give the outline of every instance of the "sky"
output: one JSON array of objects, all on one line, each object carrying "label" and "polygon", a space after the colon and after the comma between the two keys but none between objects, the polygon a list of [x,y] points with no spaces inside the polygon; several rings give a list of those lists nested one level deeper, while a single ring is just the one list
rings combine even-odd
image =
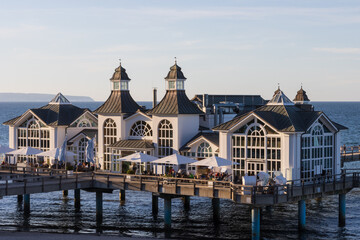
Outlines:
[{"label": "sky", "polygon": [[284,1],[198,0],[110,0],[14,1],[0,0],[0,92],[53,93],[61,92],[66,95],[80,95],[89,96],[98,101],[104,101],[110,94],[110,79],[120,59],[130,78],[130,92],[136,101],[152,100],[152,87],[158,87],[158,100],[165,94],[165,78],[176,56],[186,78],[185,86],[188,97],[192,98],[196,94],[255,94],[269,100],[280,83],[280,87],[289,98],[293,99],[302,84],[311,101],[360,101],[360,1],[350,0],[329,1],[321,0]]}]

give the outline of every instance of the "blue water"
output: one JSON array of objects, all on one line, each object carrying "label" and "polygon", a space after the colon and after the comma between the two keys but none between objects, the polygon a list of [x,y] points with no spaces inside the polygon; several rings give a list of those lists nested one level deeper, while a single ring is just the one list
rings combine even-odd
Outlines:
[{"label": "blue water", "polygon": [[[31,195],[31,211],[30,215],[23,214],[23,207],[17,204],[16,196],[6,197],[0,201],[0,231],[29,231],[67,233],[89,233],[102,232],[103,234],[123,236],[164,238],[165,234],[163,227],[163,202],[159,198],[159,212],[157,220],[153,218],[151,208],[151,194],[145,192],[127,191],[125,206],[120,206],[118,199],[118,191],[111,194],[104,194],[104,218],[101,226],[96,225],[95,208],[95,194],[81,191],[81,212],[74,212],[73,192],[69,190],[69,196],[64,198],[61,192],[56,192]],[[261,236],[266,239],[360,239],[360,207],[358,203],[360,199],[360,189],[355,189],[346,195],[347,206],[346,227],[338,227],[338,196],[325,197],[320,203],[314,200],[307,202],[307,230],[304,234],[299,232],[297,226],[297,204],[289,204],[277,206],[271,211],[263,211],[261,222]],[[212,216],[211,200],[206,198],[191,198],[191,207],[189,211],[185,211],[181,199],[173,199],[172,218],[173,222],[171,237],[175,238],[242,239],[250,238],[250,208],[227,200],[221,200],[221,219],[220,223],[213,221]],[[330,119],[350,128],[342,134],[342,144],[353,145],[359,145],[360,128],[358,124],[360,117],[360,102],[345,102],[325,103],[314,103],[315,109],[324,111]],[[38,107],[46,103],[0,103],[0,122],[19,116],[29,108]],[[6,126],[0,126],[0,144],[8,144],[8,131]],[[97,102],[91,103],[75,103],[81,107],[87,107],[93,110],[101,104]]]}]

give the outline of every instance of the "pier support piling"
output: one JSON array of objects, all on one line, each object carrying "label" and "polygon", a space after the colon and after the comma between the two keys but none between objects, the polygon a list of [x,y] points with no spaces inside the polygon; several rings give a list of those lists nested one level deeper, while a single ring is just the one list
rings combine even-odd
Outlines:
[{"label": "pier support piling", "polygon": [[68,195],[68,190],[63,190],[63,197],[67,197]]},{"label": "pier support piling", "polygon": [[306,221],[306,205],[305,200],[300,200],[298,203],[298,224],[299,230],[303,230],[305,229]]},{"label": "pier support piling", "polygon": [[24,212],[28,213],[29,211],[30,213],[30,194],[24,194]]},{"label": "pier support piling", "polygon": [[253,240],[257,240],[260,239],[260,213],[261,209],[257,207],[253,207],[251,210],[251,220],[252,234],[252,238]]},{"label": "pier support piling", "polygon": [[152,197],[152,212],[153,216],[157,216],[158,212],[158,199],[159,197],[153,194]]},{"label": "pier support piling", "polygon": [[96,191],[96,218],[98,222],[102,222],[103,210],[103,195],[102,197],[103,193],[100,191]]},{"label": "pier support piling", "polygon": [[341,194],[339,194],[339,226],[341,227],[345,226],[346,208],[346,200],[345,195],[347,194],[343,193]]},{"label": "pier support piling", "polygon": [[212,202],[213,214],[213,220],[216,222],[220,221],[220,199],[218,198],[212,198]]},{"label": "pier support piling", "polygon": [[76,209],[79,209],[80,207],[80,189],[74,189],[74,204]]},{"label": "pier support piling", "polygon": [[17,195],[17,201],[18,203],[22,203],[23,199],[23,195]]},{"label": "pier support piling", "polygon": [[184,208],[185,210],[189,210],[190,208],[190,196],[184,196],[183,198]]},{"label": "pier support piling", "polygon": [[164,199],[164,224],[165,228],[171,228],[171,196],[165,196]]},{"label": "pier support piling", "polygon": [[120,190],[119,195],[119,199],[121,203],[125,203],[125,198],[126,200],[125,196],[126,198],[125,191],[126,190]]}]

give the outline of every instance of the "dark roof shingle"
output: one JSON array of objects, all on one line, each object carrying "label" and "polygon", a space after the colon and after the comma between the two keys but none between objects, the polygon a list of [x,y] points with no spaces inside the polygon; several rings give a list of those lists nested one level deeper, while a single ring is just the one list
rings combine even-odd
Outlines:
[{"label": "dark roof shingle", "polygon": [[160,102],[159,104],[154,107],[154,108],[146,113],[150,115],[155,114],[168,114],[172,115],[185,114],[204,114],[195,104],[190,101],[186,95],[185,90],[167,90],[167,91],[164,97]]},{"label": "dark roof shingle", "polygon": [[151,142],[153,141],[143,140],[120,140],[116,142],[108,146],[112,148],[125,149],[154,149],[154,144]]},{"label": "dark roof shingle", "polygon": [[[71,104],[52,104],[50,103],[40,108],[30,109],[36,116],[48,126],[68,126],[79,117],[87,111],[91,111],[89,109],[77,107]],[[8,125],[14,125],[17,120],[23,116],[22,115],[2,123]]]},{"label": "dark roof shingle", "polygon": [[98,108],[93,112],[99,114],[104,113],[134,113],[139,109],[141,108],[134,100],[131,96],[129,92],[130,91],[112,91],[111,94],[107,100]]},{"label": "dark roof shingle", "polygon": [[232,120],[214,127],[213,130],[229,130],[240,122],[248,116],[253,113],[281,132],[303,132],[307,130],[310,126],[322,113],[321,111],[305,111],[300,108],[293,105],[266,105],[253,111],[236,117]]}]

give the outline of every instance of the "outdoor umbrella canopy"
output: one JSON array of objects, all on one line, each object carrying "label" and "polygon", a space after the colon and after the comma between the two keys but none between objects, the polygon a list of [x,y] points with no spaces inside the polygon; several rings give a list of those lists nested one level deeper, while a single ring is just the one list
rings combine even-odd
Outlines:
[{"label": "outdoor umbrella canopy", "polygon": [[[61,150],[61,148],[56,148],[52,149],[48,151],[39,153],[40,154],[35,154],[38,156],[45,156],[55,158],[59,158]],[[72,157],[76,155],[75,153],[68,151],[66,153],[66,157]]]},{"label": "outdoor umbrella canopy", "polygon": [[13,151],[15,150],[6,146],[0,145],[0,154],[6,154],[12,151]]},{"label": "outdoor umbrella canopy", "polygon": [[217,167],[230,166],[234,164],[237,165],[239,164],[226,159],[214,156],[208,158],[207,158],[206,158],[202,160],[189,164],[191,166],[200,166]]},{"label": "outdoor umbrella canopy", "polygon": [[153,162],[153,161],[158,159],[159,158],[149,155],[145,154],[141,152],[136,152],[136,153],[129,155],[125,157],[118,159],[121,161],[125,161],[137,163],[142,163]]},{"label": "outdoor umbrella canopy", "polygon": [[196,162],[197,160],[180,155],[177,153],[174,154],[163,158],[161,158],[159,159],[152,162],[152,163],[161,164],[168,164],[177,165],[188,164]]},{"label": "outdoor umbrella canopy", "polygon": [[18,155],[36,155],[43,152],[42,150],[41,152],[41,150],[30,147],[24,147],[26,148],[21,148],[7,153],[7,154]]}]

